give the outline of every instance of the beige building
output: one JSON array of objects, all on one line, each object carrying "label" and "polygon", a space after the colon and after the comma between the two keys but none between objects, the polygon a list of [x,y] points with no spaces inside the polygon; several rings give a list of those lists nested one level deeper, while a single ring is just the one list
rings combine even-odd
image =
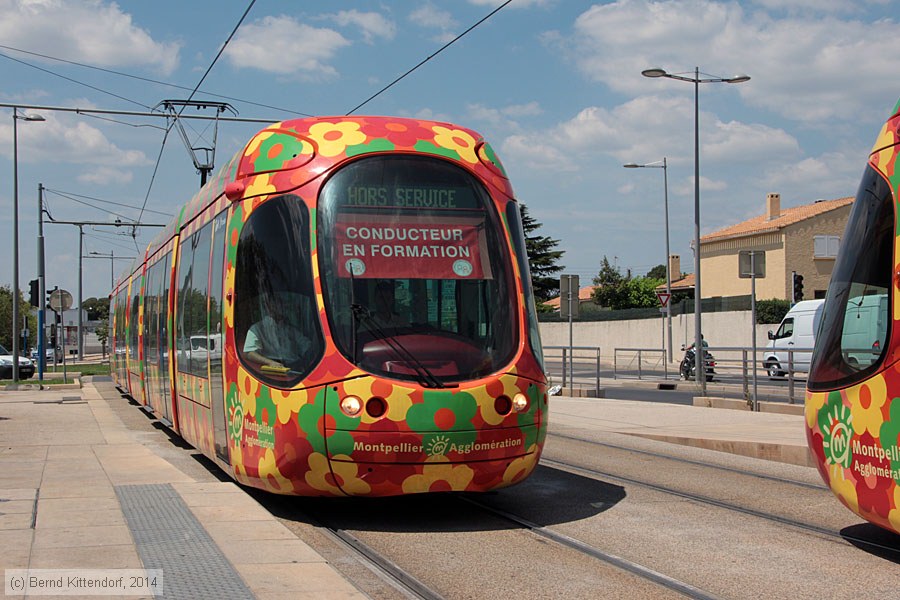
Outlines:
[{"label": "beige building", "polygon": [[824,298],[847,221],[853,199],[849,197],[812,203],[782,210],[780,194],[770,192],[767,196],[765,214],[701,237],[701,294],[703,298],[746,295],[751,293],[751,278],[741,278],[739,272],[749,273],[749,251],[755,251],[758,273],[760,253],[764,253],[765,276],[756,279],[756,298],[761,299],[792,299],[792,271],[803,276],[803,299]]}]

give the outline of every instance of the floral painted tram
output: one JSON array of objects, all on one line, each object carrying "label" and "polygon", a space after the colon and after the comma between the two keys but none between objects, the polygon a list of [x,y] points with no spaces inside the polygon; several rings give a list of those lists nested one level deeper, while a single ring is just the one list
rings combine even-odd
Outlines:
[{"label": "floral painted tram", "polygon": [[117,384],[240,482],[282,494],[380,496],[439,491],[487,491],[523,481],[537,466],[547,430],[547,387],[519,208],[503,167],[491,149],[475,132],[444,123],[384,117],[337,117],[284,121],[260,131],[189,203],[119,280],[111,296],[114,376]]},{"label": "floral painted tram", "polygon": [[854,203],[830,282],[810,373],[806,401],[806,430],[808,442],[821,476],[845,506],[868,521],[900,534],[900,334],[900,239],[897,221],[897,203],[900,198],[900,174],[898,162],[900,147],[900,106],[899,102],[879,135],[871,154]]}]

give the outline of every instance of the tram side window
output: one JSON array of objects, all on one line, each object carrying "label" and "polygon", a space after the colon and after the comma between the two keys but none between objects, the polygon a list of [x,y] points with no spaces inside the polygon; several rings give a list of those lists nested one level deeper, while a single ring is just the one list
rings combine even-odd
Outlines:
[{"label": "tram side window", "polygon": [[523,219],[524,207],[515,202],[509,202],[506,210],[510,233],[513,239],[513,245],[522,280],[529,333],[529,344],[538,363],[543,367],[544,361],[534,295],[526,244],[526,235],[524,230]]},{"label": "tram side window", "polygon": [[208,224],[181,242],[178,282],[178,326],[176,338],[179,371],[191,373],[203,377],[207,377],[207,301],[211,226]]},{"label": "tram side window", "polygon": [[169,253],[160,263],[162,271],[160,285],[159,345],[162,371],[162,390],[167,394],[169,390],[169,379],[168,362],[169,348],[168,333],[169,311],[169,295],[171,259],[172,253]]},{"label": "tram side window", "polygon": [[262,379],[278,387],[291,387],[311,370],[324,351],[324,341],[321,334],[315,300],[311,267],[310,222],[306,206],[298,197],[290,195],[268,201],[254,210],[241,230],[236,258],[235,303],[235,336],[238,353],[244,365]]},{"label": "tram side window", "polygon": [[209,324],[208,347],[210,362],[210,371],[214,373],[222,372],[222,342],[223,286],[227,216],[227,212],[219,215],[213,220],[213,240],[212,259],[210,267],[209,306]]},{"label": "tram side window", "polygon": [[139,320],[140,294],[141,280],[141,276],[133,276],[130,313],[129,330],[129,344],[130,357],[133,361],[138,359]]}]

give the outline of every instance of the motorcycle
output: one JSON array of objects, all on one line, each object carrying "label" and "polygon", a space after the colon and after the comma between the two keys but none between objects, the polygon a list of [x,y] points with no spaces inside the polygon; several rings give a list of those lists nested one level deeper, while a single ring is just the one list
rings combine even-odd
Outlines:
[{"label": "motorcycle", "polygon": [[[685,350],[685,354],[679,368],[679,373],[682,380],[694,380],[696,371],[696,355],[694,347],[692,346],[686,349],[682,346],[682,350]],[[704,358],[706,377],[706,381],[712,381],[715,374],[715,359],[709,352],[704,350]]]}]

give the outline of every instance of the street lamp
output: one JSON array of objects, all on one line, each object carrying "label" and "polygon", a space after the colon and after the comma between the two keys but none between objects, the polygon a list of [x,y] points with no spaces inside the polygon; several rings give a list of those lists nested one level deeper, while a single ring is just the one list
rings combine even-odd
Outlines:
[{"label": "street lamp", "polygon": [[702,341],[701,314],[700,236],[700,189],[699,166],[699,83],[742,83],[750,80],[749,76],[741,74],[728,78],[714,77],[700,78],[699,67],[695,67],[694,76],[690,77],[679,74],[672,74],[660,68],[652,68],[642,71],[643,76],[651,78],[658,78],[662,77],[694,83],[694,147],[694,181],[695,185],[694,204],[694,233],[695,315],[695,380],[700,380],[701,394],[705,396],[706,384],[706,379]]},{"label": "street lamp", "polygon": [[664,206],[665,228],[665,246],[666,258],[665,262],[666,272],[666,291],[668,298],[666,305],[667,335],[667,357],[670,364],[673,360],[672,339],[671,308],[671,287],[670,256],[669,223],[667,181],[667,158],[664,157],[661,164],[657,161],[645,164],[630,163],[623,165],[626,168],[659,168],[663,169],[664,177]]},{"label": "street lamp", "polygon": [[14,171],[13,184],[14,188],[13,193],[13,284],[12,311],[12,352],[13,356],[12,381],[14,386],[18,383],[19,367],[19,320],[18,300],[19,296],[18,275],[19,258],[18,253],[18,187],[17,142],[17,121],[45,121],[44,117],[35,114],[19,115],[16,107],[13,107],[13,157]]}]

